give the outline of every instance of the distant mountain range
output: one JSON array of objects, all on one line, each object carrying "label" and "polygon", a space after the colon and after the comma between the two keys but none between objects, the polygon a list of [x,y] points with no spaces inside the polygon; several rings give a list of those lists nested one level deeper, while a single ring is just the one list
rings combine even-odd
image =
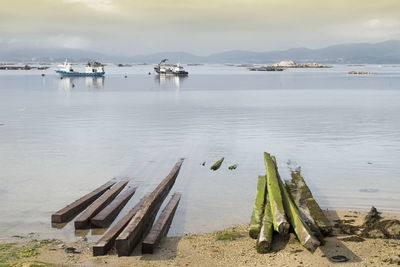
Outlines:
[{"label": "distant mountain range", "polygon": [[60,62],[67,58],[72,61],[81,62],[91,59],[107,62],[124,63],[130,62],[143,63],[157,63],[164,58],[168,58],[171,62],[194,63],[258,63],[262,64],[276,62],[284,60],[293,60],[297,62],[340,63],[350,63],[400,64],[400,40],[392,40],[378,43],[353,43],[330,46],[321,49],[297,48],[279,51],[260,52],[242,51],[238,50],[212,54],[207,56],[198,56],[190,53],[182,52],[168,52],[137,56],[119,56],[82,50],[70,49],[16,49],[0,47],[0,61],[8,61],[27,62],[33,60],[43,62]]}]

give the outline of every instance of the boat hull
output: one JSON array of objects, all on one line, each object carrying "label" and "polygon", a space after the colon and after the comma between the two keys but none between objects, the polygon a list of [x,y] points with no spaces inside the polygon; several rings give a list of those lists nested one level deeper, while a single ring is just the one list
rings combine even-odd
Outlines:
[{"label": "boat hull", "polygon": [[186,71],[181,71],[177,72],[171,71],[160,71],[159,69],[155,68],[156,73],[160,75],[172,75],[183,76],[187,76],[188,74],[188,72]]},{"label": "boat hull", "polygon": [[69,72],[56,70],[56,73],[60,74],[62,76],[78,76],[83,77],[81,76],[97,77],[101,77],[105,75],[105,72],[88,73],[80,72]]}]

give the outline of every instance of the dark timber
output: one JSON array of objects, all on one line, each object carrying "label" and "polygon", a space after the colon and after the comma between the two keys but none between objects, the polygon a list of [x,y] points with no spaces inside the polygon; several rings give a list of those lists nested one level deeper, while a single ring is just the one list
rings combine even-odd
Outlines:
[{"label": "dark timber", "polygon": [[154,220],[158,210],[172,187],[178,175],[180,169],[183,162],[183,158],[177,162],[171,171],[149,196],[141,208],[132,219],[116,240],[116,245],[118,256],[129,256],[133,250],[141,240],[145,234],[146,231],[150,229],[151,225]]},{"label": "dark timber", "polygon": [[324,236],[328,236],[331,234],[332,228],[331,224],[314,198],[302,175],[301,177],[300,169],[297,170],[291,172],[292,178],[290,182],[286,182],[286,187],[288,191],[291,195],[294,201],[300,210],[304,220],[309,225],[311,229],[318,238],[321,239],[321,231]]},{"label": "dark timber", "polygon": [[129,187],[119,195],[107,206],[101,211],[91,219],[91,223],[92,227],[105,228],[109,226],[114,220],[118,215],[122,209],[130,199],[136,191],[137,187]]},{"label": "dark timber", "polygon": [[93,256],[98,256],[105,255],[114,245],[115,240],[117,237],[119,235],[129,222],[135,215],[139,209],[140,209],[147,197],[148,196],[145,196],[120,220],[110,229],[106,232],[104,236],[93,246]]},{"label": "dark timber", "polygon": [[158,244],[162,237],[166,236],[172,222],[173,218],[181,197],[181,193],[175,193],[171,198],[167,205],[164,209],[146,237],[142,243],[142,253],[153,253],[155,246]]},{"label": "dark timber", "polygon": [[105,207],[119,194],[129,181],[130,180],[125,180],[119,182],[103,195],[97,200],[85,211],[76,219],[74,223],[75,225],[75,229],[86,229],[90,227],[90,220],[96,215]]},{"label": "dark timber", "polygon": [[69,221],[86,208],[91,204],[101,195],[115,184],[117,180],[113,179],[91,192],[72,203],[68,205],[62,209],[53,214],[51,218],[52,223],[64,223]]}]

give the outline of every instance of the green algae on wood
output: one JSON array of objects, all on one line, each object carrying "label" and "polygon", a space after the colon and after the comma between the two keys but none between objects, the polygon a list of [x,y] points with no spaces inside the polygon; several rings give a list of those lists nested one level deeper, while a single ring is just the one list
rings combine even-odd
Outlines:
[{"label": "green algae on wood", "polygon": [[266,196],[266,200],[265,204],[264,213],[261,230],[258,239],[256,247],[259,254],[260,253],[266,253],[270,251],[272,242],[273,230],[273,219],[271,211],[268,193],[267,191]]},{"label": "green algae on wood", "polygon": [[274,162],[276,168],[277,178],[280,189],[282,193],[282,198],[284,207],[290,223],[293,228],[298,239],[303,246],[313,253],[320,244],[320,243],[317,239],[312,233],[312,232],[308,226],[303,220],[297,207],[291,198],[284,185],[280,177],[276,166]]},{"label": "green algae on wood", "polygon": [[250,224],[249,231],[250,238],[257,239],[261,229],[261,225],[263,216],[265,199],[266,191],[266,176],[259,176],[258,179],[256,194],[253,211]]},{"label": "green algae on wood", "polygon": [[292,178],[290,182],[286,184],[286,187],[292,196],[294,201],[302,213],[303,217],[307,218],[306,222],[314,233],[315,231],[318,237],[318,234],[317,230],[314,225],[316,225],[324,236],[330,235],[332,231],[332,226],[313,196],[303,177],[301,176],[300,169],[291,172],[291,176]]},{"label": "green algae on wood", "polygon": [[266,168],[267,176],[267,188],[273,220],[274,230],[278,232],[278,233],[287,234],[289,230],[290,226],[286,219],[284,206],[282,200],[281,190],[278,182],[276,170],[274,162],[272,158],[268,153],[264,152],[264,159]]},{"label": "green algae on wood", "polygon": [[238,164],[234,164],[228,167],[229,170],[233,170],[237,168]]},{"label": "green algae on wood", "polygon": [[223,157],[215,163],[209,168],[214,171],[215,171],[219,169],[221,165],[224,160],[224,157]]}]

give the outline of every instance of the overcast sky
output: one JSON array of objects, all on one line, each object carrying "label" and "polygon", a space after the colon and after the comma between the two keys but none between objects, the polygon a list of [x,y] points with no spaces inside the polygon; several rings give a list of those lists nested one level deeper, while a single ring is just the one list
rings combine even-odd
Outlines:
[{"label": "overcast sky", "polygon": [[86,49],[111,53],[134,55],[170,51],[183,51],[202,55],[231,50],[243,50],[262,51],[279,50],[296,47],[318,48],[334,44],[353,42],[378,42],[393,39],[400,39],[400,0],[0,0],[0,45],[16,47],[56,47]]}]

